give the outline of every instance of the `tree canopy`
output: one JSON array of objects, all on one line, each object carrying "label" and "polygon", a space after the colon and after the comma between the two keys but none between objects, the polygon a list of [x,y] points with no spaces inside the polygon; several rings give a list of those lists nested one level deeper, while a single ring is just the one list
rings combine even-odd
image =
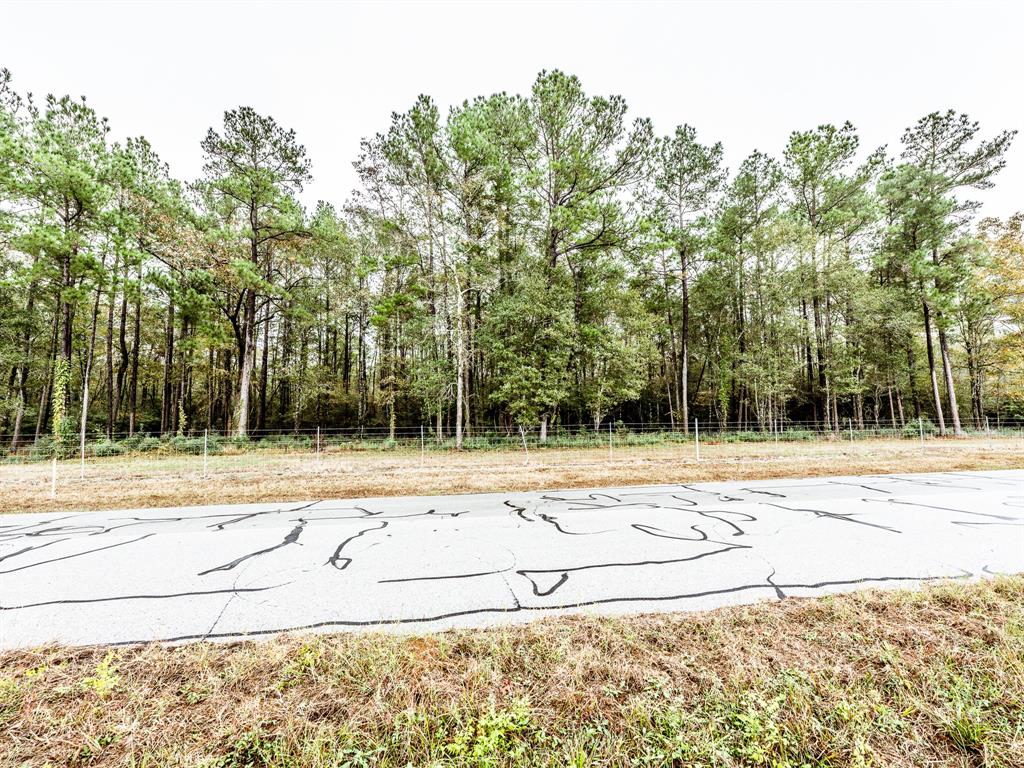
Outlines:
[{"label": "tree canopy", "polygon": [[1024,418],[1021,214],[1004,221],[984,217],[969,193],[995,184],[1015,131],[986,132],[964,113],[934,112],[910,124],[896,149],[862,147],[854,124],[808,126],[794,132],[777,153],[755,152],[730,171],[721,144],[684,124],[659,137],[649,120],[631,117],[623,96],[588,94],[578,78],[558,70],[541,72],[528,94],[473,97],[444,111],[426,94],[363,141],[354,163],[361,186],[350,198],[304,208],[299,198],[314,168],[296,132],[246,106],[231,110],[196,143],[205,161],[201,179],[175,179],[144,137],[112,143],[108,124],[86,100],[52,95],[37,104],[4,69],[0,74],[0,427],[6,449],[42,438],[73,442],[79,434],[183,434],[206,429],[242,436],[308,428],[427,428],[437,439],[485,430],[531,430],[641,422],[690,429],[693,418],[748,429],[773,429],[791,422],[901,426],[921,417],[952,433],[990,418]]}]

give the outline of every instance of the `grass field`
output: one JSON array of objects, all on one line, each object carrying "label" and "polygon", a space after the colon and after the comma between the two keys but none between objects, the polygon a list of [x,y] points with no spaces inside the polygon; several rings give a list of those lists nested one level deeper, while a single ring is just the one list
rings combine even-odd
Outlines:
[{"label": "grass field", "polygon": [[51,463],[0,464],[0,512],[152,507],[197,504],[308,500],[326,498],[532,490],[540,489],[798,477],[823,475],[1024,468],[1024,440],[1014,437],[982,438],[910,440],[890,439],[822,439],[794,442],[703,442],[699,461],[692,443],[641,445],[613,448],[554,448],[538,451],[500,450],[449,452],[331,450],[318,454],[279,451],[210,455],[205,472],[202,455],[143,455],[88,459],[83,466],[73,459],[57,463],[57,494],[51,497]]},{"label": "grass field", "polygon": [[704,614],[666,614],[623,618],[573,617],[542,620],[525,626],[414,636],[371,634],[281,637],[257,643],[76,649],[54,647],[0,654],[0,765],[191,766],[302,768],[309,766],[965,766],[1024,766],[1024,576],[970,583],[947,583],[916,592],[871,592],[723,609]]}]

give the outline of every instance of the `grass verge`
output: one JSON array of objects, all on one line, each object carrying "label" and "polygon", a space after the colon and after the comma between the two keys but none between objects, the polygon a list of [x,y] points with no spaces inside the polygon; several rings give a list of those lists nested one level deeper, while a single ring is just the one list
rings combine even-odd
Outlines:
[{"label": "grass verge", "polygon": [[528,453],[504,450],[455,453],[381,452],[329,452],[318,455],[265,452],[210,456],[205,466],[202,456],[116,457],[59,463],[56,497],[51,497],[51,466],[47,463],[0,466],[0,513],[174,506],[195,504],[306,501],[316,499],[506,491],[804,477],[828,475],[980,470],[1024,468],[1024,441],[1016,438],[970,439],[902,440],[876,439],[852,442],[841,439],[798,442],[704,443],[699,462],[692,444],[589,448],[547,449]]},{"label": "grass verge", "polygon": [[574,617],[541,620],[525,626],[414,636],[367,634],[281,637],[264,642],[80,649],[54,647],[0,654],[0,764],[18,765],[286,767],[311,766],[662,766],[1024,766],[1024,575],[972,583],[941,584],[918,591],[878,591],[723,609],[703,614],[662,614],[620,618]]}]

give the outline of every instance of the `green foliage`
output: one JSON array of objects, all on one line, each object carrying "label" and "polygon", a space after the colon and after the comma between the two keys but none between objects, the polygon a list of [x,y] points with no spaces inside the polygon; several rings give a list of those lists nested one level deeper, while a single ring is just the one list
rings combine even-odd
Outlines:
[{"label": "green foliage", "polygon": [[81,680],[83,689],[90,690],[103,699],[120,684],[120,677],[117,673],[116,657],[113,651],[109,651],[97,666],[94,674]]},{"label": "green foliage", "polygon": [[278,768],[294,765],[293,761],[287,758],[283,742],[280,737],[256,729],[240,733],[228,746],[223,755],[210,763],[210,768]]},{"label": "green foliage", "polygon": [[453,740],[445,746],[445,751],[462,763],[483,768],[492,768],[512,762],[513,764],[522,762],[540,735],[534,724],[529,705],[526,700],[511,701],[509,708],[497,709],[492,701],[489,708],[463,726],[454,736]]},{"label": "green foliage", "polygon": [[[0,430],[6,455],[73,455],[84,394],[90,392],[85,430],[111,438],[95,446],[97,456],[140,451],[198,454],[196,435],[206,428],[240,440],[215,439],[210,451],[308,447],[303,438],[247,441],[249,433],[347,427],[385,428],[397,448],[400,428],[424,424],[461,436],[497,426],[554,429],[558,423],[654,422],[692,425],[692,418],[764,430],[781,423],[814,421],[835,431],[847,422],[908,424],[919,411],[938,424],[969,409],[974,426],[1023,415],[1019,216],[973,229],[978,206],[964,195],[991,186],[1004,164],[1013,131],[984,136],[978,124],[957,112],[927,114],[904,133],[900,157],[866,153],[851,123],[794,131],[776,156],[755,151],[731,173],[724,168],[724,148],[685,124],[658,138],[649,120],[633,118],[622,95],[591,95],[576,76],[557,70],[540,72],[527,93],[472,98],[444,112],[425,94],[362,143],[355,165],[361,186],[350,200],[303,209],[298,197],[312,177],[312,163],[294,131],[246,106],[233,109],[202,138],[203,178],[191,185],[175,179],[145,137],[111,143],[108,124],[83,98],[19,96],[5,69],[0,72],[0,359],[9,382],[0,394]],[[161,441],[115,439],[127,432],[165,435]]]},{"label": "green foliage", "polygon": [[4,676],[0,678],[0,725],[15,717],[21,708],[24,692],[22,687],[16,679]]},{"label": "green foliage", "polygon": [[74,433],[74,426],[73,421],[68,411],[68,398],[67,394],[70,386],[70,366],[66,359],[59,357],[54,361],[53,382],[53,436],[58,446],[65,447],[69,445],[73,439]]}]

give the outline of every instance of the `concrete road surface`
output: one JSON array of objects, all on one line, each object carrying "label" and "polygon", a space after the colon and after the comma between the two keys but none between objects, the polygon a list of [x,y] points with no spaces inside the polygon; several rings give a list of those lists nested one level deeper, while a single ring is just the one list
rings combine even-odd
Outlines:
[{"label": "concrete road surface", "polygon": [[824,594],[869,587],[908,587],[930,580],[1024,571],[1024,470],[649,486],[611,489],[372,499],[0,516],[0,647],[13,648],[53,642],[87,644],[257,636],[290,630],[336,631],[380,627],[416,631],[517,622],[560,611],[614,613],[706,609],[729,604]]}]

